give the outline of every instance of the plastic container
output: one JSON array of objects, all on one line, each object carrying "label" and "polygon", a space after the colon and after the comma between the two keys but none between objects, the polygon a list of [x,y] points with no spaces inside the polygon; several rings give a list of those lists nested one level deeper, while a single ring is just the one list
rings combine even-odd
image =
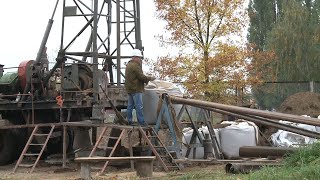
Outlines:
[{"label": "plastic container", "polygon": [[[177,86],[172,83],[163,81],[155,80],[156,81],[149,82],[149,84],[145,87],[145,91],[143,95],[143,110],[144,114],[145,122],[150,125],[155,125],[157,120],[157,111],[160,98],[161,94],[166,93],[169,95],[179,96],[182,97],[183,95],[181,91]],[[180,109],[181,109],[182,105],[178,104],[173,104],[173,108],[175,109],[175,114],[179,113]]]}]

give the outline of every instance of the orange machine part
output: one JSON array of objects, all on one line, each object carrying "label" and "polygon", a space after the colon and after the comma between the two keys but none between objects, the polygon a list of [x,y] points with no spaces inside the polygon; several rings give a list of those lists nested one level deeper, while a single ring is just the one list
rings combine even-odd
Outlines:
[{"label": "orange machine part", "polygon": [[18,77],[20,81],[20,86],[21,84],[22,89],[24,89],[27,83],[27,71],[30,65],[33,64],[34,61],[32,60],[25,60],[27,61],[23,61],[19,64],[18,73]]}]

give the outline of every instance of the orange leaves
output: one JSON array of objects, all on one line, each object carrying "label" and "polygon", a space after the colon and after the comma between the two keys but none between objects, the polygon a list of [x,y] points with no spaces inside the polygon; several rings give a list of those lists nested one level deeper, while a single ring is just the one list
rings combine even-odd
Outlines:
[{"label": "orange leaves", "polygon": [[247,52],[239,42],[241,41],[234,38],[240,39],[243,31],[246,19],[246,11],[244,7],[244,1],[236,0],[155,0],[158,16],[161,19],[167,22],[166,30],[170,33],[171,37],[162,40],[168,44],[179,48],[181,54],[177,55],[170,55],[159,58],[154,64],[154,71],[158,73],[161,78],[166,80],[170,79],[176,82],[180,82],[187,90],[191,94],[195,96],[207,96],[208,99],[216,101],[225,101],[224,97],[230,97],[231,92],[233,92],[232,88],[243,86],[248,76],[246,56]]}]

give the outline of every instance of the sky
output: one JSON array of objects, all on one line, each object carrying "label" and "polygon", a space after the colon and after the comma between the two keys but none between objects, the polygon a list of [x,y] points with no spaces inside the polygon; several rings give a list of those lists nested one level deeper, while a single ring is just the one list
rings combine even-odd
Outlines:
[{"label": "sky", "polygon": [[[35,59],[41,43],[48,21],[52,15],[56,0],[11,0],[2,2],[0,8],[1,25],[0,32],[0,51],[1,57],[0,64],[2,64],[6,67],[17,67],[21,61],[28,60],[33,60]],[[156,19],[155,14],[155,7],[152,0],[140,0],[141,4],[140,8],[141,14],[141,27],[142,41],[144,48],[144,57],[153,59],[157,58],[161,51],[158,42],[154,36],[163,32],[164,23]],[[54,22],[47,44],[47,50],[49,61],[54,63],[60,44],[60,36],[61,30],[57,23],[61,23],[61,11],[58,9],[62,7],[62,0],[60,0],[57,11],[54,17]]]}]

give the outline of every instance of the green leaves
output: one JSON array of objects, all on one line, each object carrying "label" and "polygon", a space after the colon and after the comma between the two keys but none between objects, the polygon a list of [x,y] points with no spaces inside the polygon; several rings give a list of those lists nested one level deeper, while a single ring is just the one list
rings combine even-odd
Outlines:
[{"label": "green leaves", "polygon": [[[249,8],[250,20],[251,24],[248,38],[251,43],[255,43],[258,50],[265,52],[274,52],[275,56],[267,66],[268,72],[262,69],[264,81],[276,81],[280,82],[285,81],[320,81],[320,75],[317,70],[320,68],[319,50],[317,47],[320,42],[319,34],[320,32],[320,23],[319,12],[320,8],[317,1],[303,0],[286,0],[273,2],[269,1],[252,0]],[[270,104],[259,104],[269,108],[278,106],[281,101],[293,93],[298,92],[298,89],[292,89],[289,85],[281,84],[277,84],[272,87],[273,91],[269,86],[261,86],[254,92],[261,92],[255,96],[261,102],[274,102]],[[261,66],[254,62],[258,66],[252,67],[258,69]],[[252,61],[259,61],[257,58]],[[276,98],[271,101],[270,98]]]}]

